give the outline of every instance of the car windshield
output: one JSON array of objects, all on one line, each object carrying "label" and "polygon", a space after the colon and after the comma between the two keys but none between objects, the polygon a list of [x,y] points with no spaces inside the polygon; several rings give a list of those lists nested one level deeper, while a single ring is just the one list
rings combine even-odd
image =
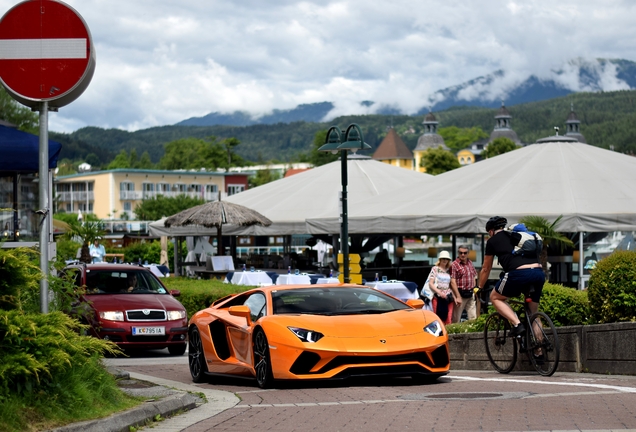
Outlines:
[{"label": "car windshield", "polygon": [[167,291],[155,277],[147,271],[131,270],[124,271],[102,270],[87,270],[86,275],[86,294],[167,294]]},{"label": "car windshield", "polygon": [[410,307],[399,301],[376,290],[369,288],[335,287],[333,288],[315,288],[272,291],[273,309],[273,314],[304,314],[337,315],[367,314],[384,313],[400,310],[410,309]]}]

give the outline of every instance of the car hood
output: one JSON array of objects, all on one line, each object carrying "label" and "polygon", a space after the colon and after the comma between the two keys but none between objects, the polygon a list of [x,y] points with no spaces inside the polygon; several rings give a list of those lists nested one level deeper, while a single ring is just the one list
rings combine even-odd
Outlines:
[{"label": "car hood", "polygon": [[429,318],[420,310],[401,310],[382,314],[346,315],[331,316],[315,315],[279,315],[274,317],[280,325],[298,327],[320,332],[327,336],[338,338],[369,338],[401,336],[422,333],[424,327],[434,319],[435,315],[431,314]]},{"label": "car hood", "polygon": [[85,295],[86,299],[91,302],[93,308],[97,311],[118,311],[138,309],[173,310],[185,310],[181,303],[171,295],[167,294],[162,295],[156,294],[99,294],[97,295]]}]

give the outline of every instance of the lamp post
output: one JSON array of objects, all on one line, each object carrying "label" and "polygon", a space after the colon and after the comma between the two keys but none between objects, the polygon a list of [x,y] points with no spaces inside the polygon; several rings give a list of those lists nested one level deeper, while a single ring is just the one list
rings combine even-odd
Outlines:
[{"label": "lamp post", "polygon": [[345,131],[341,131],[337,126],[331,126],[326,135],[325,144],[318,149],[317,151],[337,153],[339,150],[341,154],[341,183],[342,187],[341,198],[341,211],[340,220],[341,224],[340,243],[340,247],[343,257],[343,279],[344,283],[350,283],[349,270],[348,219],[347,192],[348,179],[347,164],[347,157],[348,151],[356,152],[359,150],[371,149],[371,146],[364,142],[362,132],[360,128],[357,124],[350,124]]}]

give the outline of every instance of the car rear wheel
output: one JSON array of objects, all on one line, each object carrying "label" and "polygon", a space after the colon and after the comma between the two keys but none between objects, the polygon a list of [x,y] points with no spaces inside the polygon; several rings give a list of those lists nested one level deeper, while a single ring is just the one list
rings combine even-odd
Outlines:
[{"label": "car rear wheel", "polygon": [[172,355],[176,356],[180,356],[184,354],[186,350],[188,344],[184,343],[183,344],[175,345],[170,345],[168,348],[169,353]]},{"label": "car rear wheel", "polygon": [[256,374],[256,379],[260,388],[270,388],[273,382],[273,376],[271,362],[271,358],[269,352],[269,347],[266,335],[262,329],[258,327],[254,334],[253,343],[254,363],[254,367]]},{"label": "car rear wheel", "polygon": [[196,327],[192,327],[189,334],[189,367],[192,378],[195,383],[200,383],[206,381],[207,366],[203,350],[202,342],[199,331]]}]

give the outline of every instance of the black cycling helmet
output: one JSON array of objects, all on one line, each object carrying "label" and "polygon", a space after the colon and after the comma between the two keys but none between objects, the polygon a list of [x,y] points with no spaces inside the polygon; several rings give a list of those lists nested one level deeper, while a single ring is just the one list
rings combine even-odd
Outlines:
[{"label": "black cycling helmet", "polygon": [[495,216],[490,218],[487,222],[485,227],[487,231],[499,229],[505,227],[507,223],[507,219],[503,217]]}]

